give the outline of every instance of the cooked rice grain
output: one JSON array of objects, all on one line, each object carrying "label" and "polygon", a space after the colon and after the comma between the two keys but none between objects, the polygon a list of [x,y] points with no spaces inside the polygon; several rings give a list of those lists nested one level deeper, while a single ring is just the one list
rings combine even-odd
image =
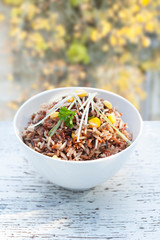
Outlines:
[{"label": "cooked rice grain", "polygon": [[[72,132],[77,133],[81,119],[82,114],[82,110],[79,110],[80,104],[77,102],[72,108],[71,110],[76,112],[75,116],[73,120],[73,127],[72,129],[65,126],[64,121],[60,126],[51,138],[48,134],[52,127],[58,122],[59,118],[52,119],[49,117],[41,124],[33,129],[31,128],[25,128],[22,134],[23,141],[31,148],[38,152],[51,157],[56,156],[61,159],[77,161],[81,161],[97,159],[107,157],[117,153],[123,150],[129,146],[117,133],[97,112],[90,107],[89,112],[89,117],[94,116],[98,117],[101,121],[101,126],[98,128],[90,128],[88,124],[87,126],[83,125],[80,137],[80,141],[78,143],[76,137],[72,138]],[[95,96],[94,100],[103,113],[107,115],[114,112],[116,119],[115,127],[116,127],[130,140],[132,139],[131,135],[127,130],[127,124],[123,122],[121,118],[121,114],[115,109],[107,109],[103,104],[103,100]],[[45,117],[48,112],[57,102],[46,104],[42,104],[39,112],[33,114],[30,121],[27,126],[29,126],[38,122]],[[81,100],[82,104],[87,100],[84,96]],[[70,103],[65,101],[64,106],[69,107]]]}]

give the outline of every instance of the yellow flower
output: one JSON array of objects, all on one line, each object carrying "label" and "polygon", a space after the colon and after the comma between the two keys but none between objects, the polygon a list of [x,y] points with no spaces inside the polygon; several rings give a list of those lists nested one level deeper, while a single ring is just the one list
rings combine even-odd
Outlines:
[{"label": "yellow flower", "polygon": [[121,91],[127,91],[129,88],[129,79],[124,77],[120,77],[117,81],[117,85]]},{"label": "yellow flower", "polygon": [[150,46],[151,42],[151,41],[148,37],[144,37],[142,40],[142,45],[147,48],[148,47]]},{"label": "yellow flower", "polygon": [[145,21],[145,18],[143,14],[138,14],[136,17],[137,21],[140,22],[140,23]]},{"label": "yellow flower", "polygon": [[20,7],[14,7],[13,9],[12,7],[11,14],[12,19],[15,17],[17,17],[21,15],[22,13],[22,8]]},{"label": "yellow flower", "polygon": [[64,37],[66,33],[66,31],[63,25],[57,25],[56,28],[56,32],[57,30],[58,37]]},{"label": "yellow flower", "polygon": [[142,0],[142,4],[143,6],[147,6],[149,4],[150,0]]},{"label": "yellow flower", "polygon": [[91,34],[91,40],[94,42],[98,41],[100,39],[100,35],[97,30],[98,29],[94,29]]},{"label": "yellow flower", "polygon": [[131,9],[133,13],[135,13],[139,11],[140,11],[140,6],[138,5],[133,5]]},{"label": "yellow flower", "polygon": [[57,14],[56,13],[52,13],[51,10],[49,14],[49,19],[53,26],[55,25],[57,17]]},{"label": "yellow flower", "polygon": [[21,19],[20,17],[13,17],[12,19],[11,17],[10,23],[14,25],[18,25],[20,23]]},{"label": "yellow flower", "polygon": [[122,19],[127,19],[128,17],[128,13],[126,9],[122,9],[124,10],[119,11],[118,16]]},{"label": "yellow flower", "polygon": [[114,11],[117,11],[118,10],[120,6],[116,3],[114,3],[113,8]]},{"label": "yellow flower", "polygon": [[152,22],[148,22],[145,26],[145,30],[148,32],[153,32],[154,28],[154,24]]},{"label": "yellow flower", "polygon": [[132,56],[130,52],[124,52],[121,57],[120,60],[120,61],[122,64],[131,60]]},{"label": "yellow flower", "polygon": [[47,75],[51,74],[51,72],[49,68],[45,67],[43,68],[43,72],[46,76]]},{"label": "yellow flower", "polygon": [[32,24],[33,29],[38,30],[44,29],[49,31],[51,29],[48,19],[41,18],[37,18]]},{"label": "yellow flower", "polygon": [[111,28],[111,24],[108,22],[104,20],[101,20],[99,26],[99,28],[98,29],[94,29],[91,34],[91,39],[94,43],[95,42],[104,37],[106,37],[109,32],[110,32]]},{"label": "yellow flower", "polygon": [[12,37],[16,36],[19,32],[19,28],[17,27],[13,28],[11,28],[10,33],[11,38]]},{"label": "yellow flower", "polygon": [[110,23],[106,22],[108,21],[102,20],[100,23],[101,27],[100,34],[101,37],[103,37],[107,35],[111,29],[111,27]]},{"label": "yellow flower", "polygon": [[25,31],[21,31],[18,36],[20,38],[18,39],[24,40],[27,36],[27,32]]},{"label": "yellow flower", "polygon": [[118,43],[120,46],[124,46],[126,44],[126,40],[122,37],[118,38]]},{"label": "yellow flower", "polygon": [[133,42],[135,38],[141,34],[141,30],[142,30],[140,25],[136,25],[132,26],[132,28],[128,28],[130,27],[126,28],[126,35],[128,39],[132,42]]},{"label": "yellow flower", "polygon": [[36,5],[29,3],[29,5],[28,3],[26,7],[26,4],[23,4],[23,11],[26,11],[27,15],[26,13],[28,19],[31,20],[32,20],[36,13],[37,13],[37,9]]},{"label": "yellow flower", "polygon": [[17,6],[21,4],[22,4],[23,0],[5,0],[3,1],[7,4],[11,4]]},{"label": "yellow flower", "polygon": [[111,35],[110,39],[108,40],[110,40],[110,44],[113,46],[115,46],[117,44],[117,40],[115,36]]}]

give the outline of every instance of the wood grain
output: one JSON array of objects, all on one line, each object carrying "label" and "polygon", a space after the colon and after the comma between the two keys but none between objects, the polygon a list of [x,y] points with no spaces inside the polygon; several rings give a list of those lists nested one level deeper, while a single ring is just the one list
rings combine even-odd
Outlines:
[{"label": "wood grain", "polygon": [[0,145],[0,240],[16,239],[17,240],[29,240],[34,239],[38,240],[55,239],[102,239],[137,239],[159,239],[160,233],[160,133],[160,122],[144,122],[144,128],[143,135],[137,148],[125,166],[110,180],[104,184],[90,190],[82,192],[72,192],[56,186],[49,182],[45,179],[38,175],[30,164],[26,159],[14,134],[11,122],[0,122],[0,129],[1,136]]}]

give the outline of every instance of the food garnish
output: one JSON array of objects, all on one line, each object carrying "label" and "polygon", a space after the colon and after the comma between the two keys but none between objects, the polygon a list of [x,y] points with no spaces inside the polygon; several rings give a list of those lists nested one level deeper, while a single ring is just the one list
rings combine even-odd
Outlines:
[{"label": "food garnish", "polygon": [[64,122],[67,127],[72,128],[73,126],[73,119],[75,115],[75,112],[70,110],[65,107],[61,107],[59,111],[59,116],[60,120],[64,120]]},{"label": "food garnish", "polygon": [[89,159],[89,160],[109,156],[123,150],[131,144],[132,136],[126,129],[127,125],[121,118],[121,114],[112,105],[110,101],[99,98],[97,92],[87,92],[86,90],[80,89],[80,90],[69,92],[60,96],[49,102],[48,106],[39,112],[32,115],[32,119],[28,126],[24,131],[22,136],[25,143],[30,147],[48,156],[55,157],[56,155],[58,159],[75,160],[77,161]]}]

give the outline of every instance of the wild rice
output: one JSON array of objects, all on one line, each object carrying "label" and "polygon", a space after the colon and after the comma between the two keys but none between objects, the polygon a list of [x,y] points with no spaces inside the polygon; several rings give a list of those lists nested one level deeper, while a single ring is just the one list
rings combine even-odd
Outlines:
[{"label": "wild rice", "polygon": [[[77,137],[73,137],[71,133],[77,134],[81,120],[83,110],[84,109],[80,110],[81,106],[79,101],[77,101],[70,110],[77,112],[76,113],[73,120],[73,128],[66,127],[63,121],[52,137],[49,136],[49,132],[54,125],[59,121],[59,118],[52,119],[50,116],[44,120],[44,123],[37,126],[34,129],[26,127],[22,133],[22,137],[24,142],[31,148],[38,152],[51,157],[57,156],[57,158],[61,159],[77,161],[81,161],[97,159],[106,157],[117,153],[128,147],[127,142],[121,138],[109,123],[105,121],[99,113],[93,108],[93,103],[88,110],[88,116],[89,118],[93,116],[99,118],[102,124],[97,128],[95,127],[91,128],[88,123],[85,126],[85,116],[79,140],[79,142],[77,141]],[[113,113],[115,114],[116,120],[114,126],[130,140],[132,139],[131,134],[127,130],[127,124],[122,121],[121,115],[123,115],[113,108],[111,109],[106,108],[103,103],[103,100],[97,97],[94,97],[94,101],[102,112],[106,115]],[[35,124],[44,118],[48,113],[51,108],[57,104],[57,102],[48,103],[50,104],[45,103],[40,106],[40,111],[33,114],[29,123],[28,122],[28,126]],[[86,97],[80,97],[81,105],[86,101]],[[63,106],[68,107],[72,104],[66,101]]]}]

